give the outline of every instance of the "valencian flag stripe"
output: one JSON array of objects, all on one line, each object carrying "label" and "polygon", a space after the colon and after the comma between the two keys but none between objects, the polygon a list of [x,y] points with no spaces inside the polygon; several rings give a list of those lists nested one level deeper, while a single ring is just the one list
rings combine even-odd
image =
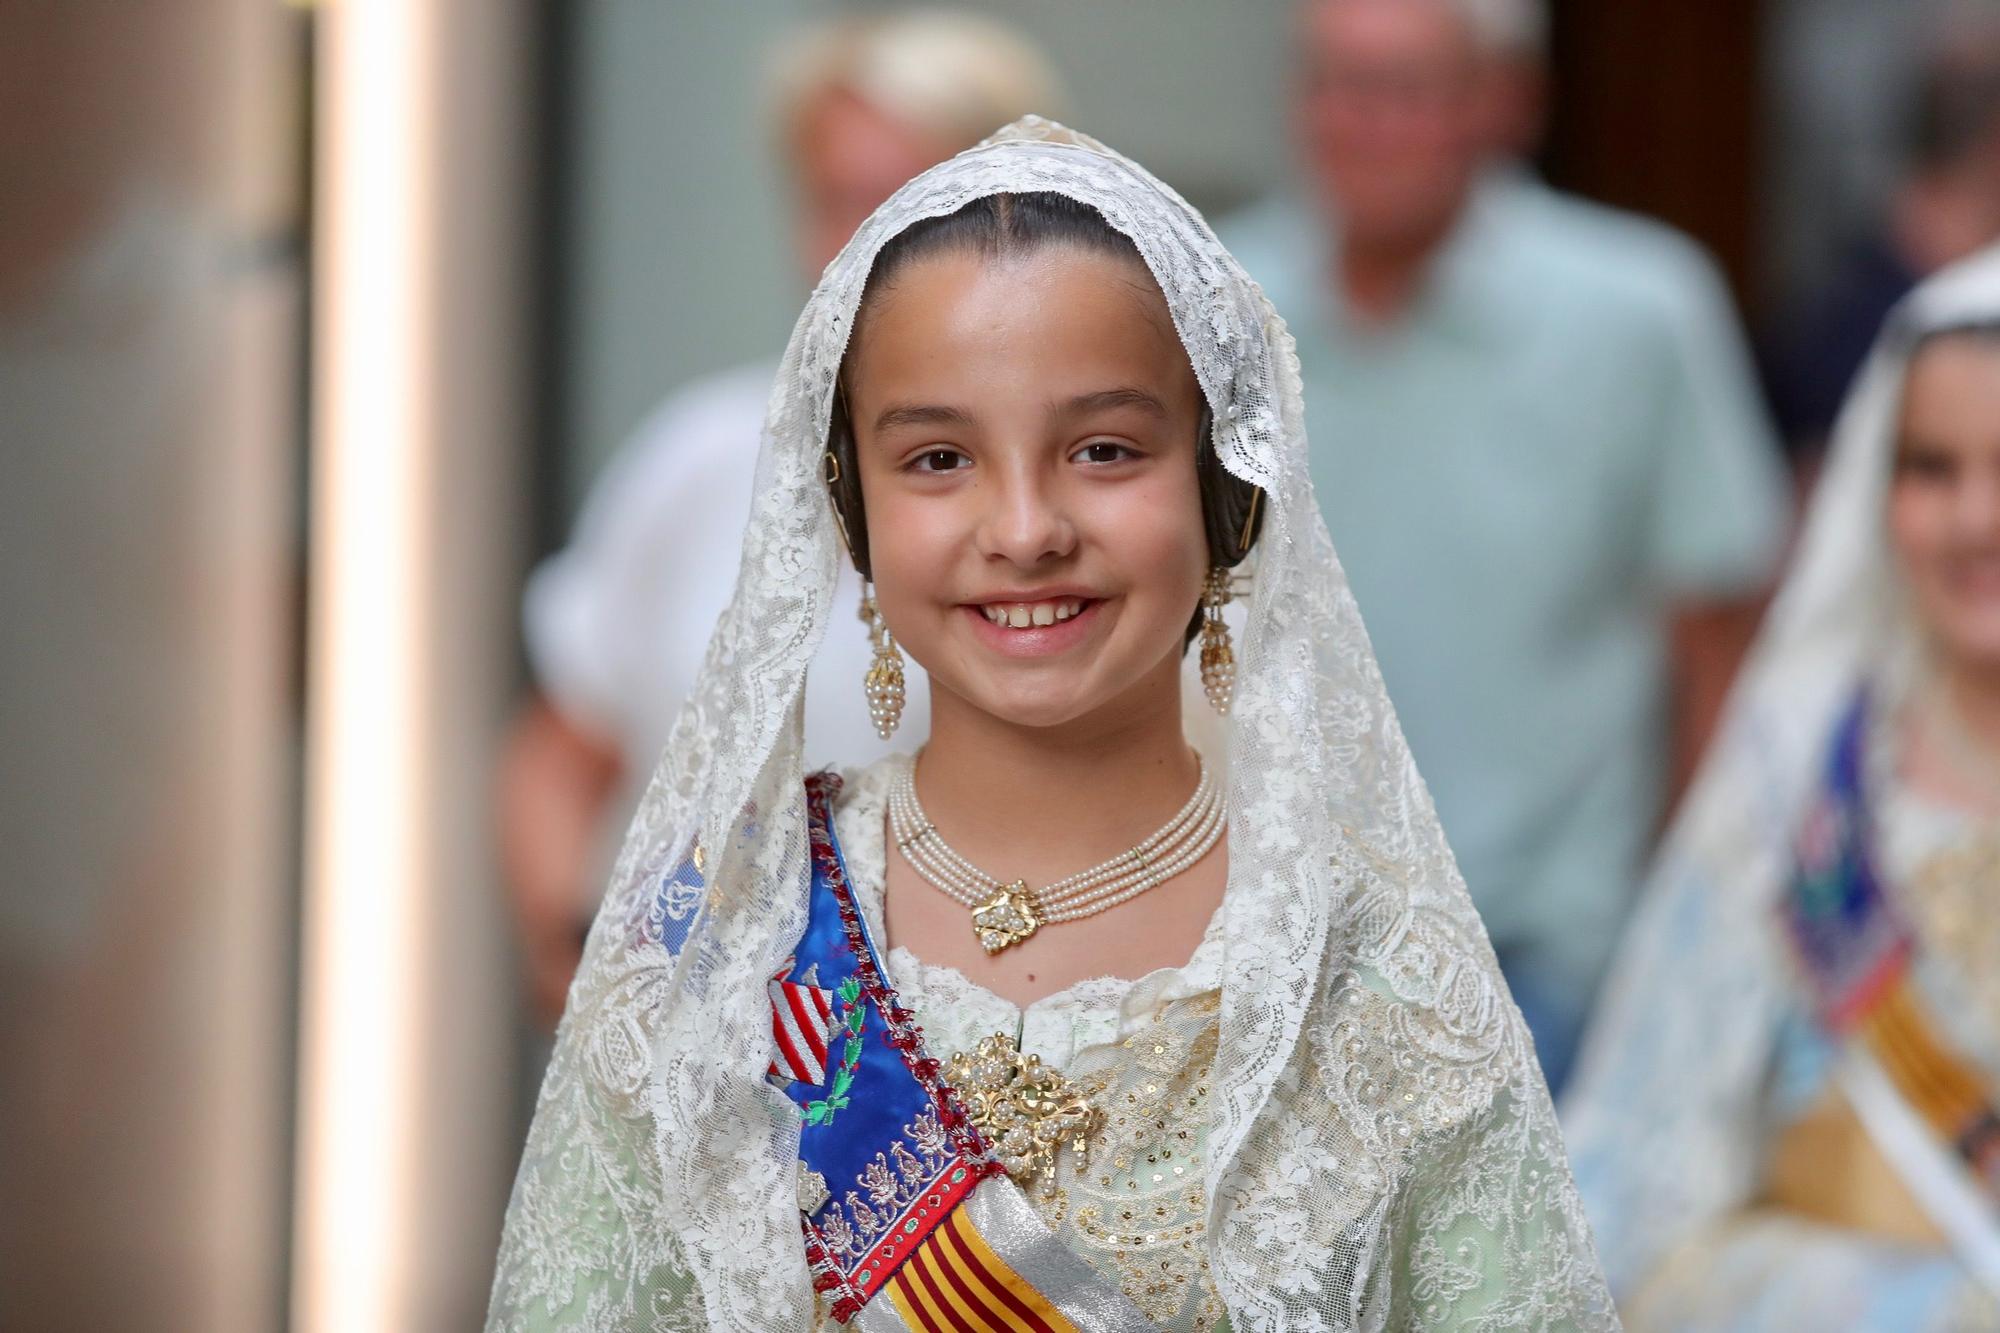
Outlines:
[{"label": "valencian flag stripe", "polygon": [[790,961],[769,984],[772,1007],[772,1027],[777,1056],[770,1065],[770,1072],[780,1077],[816,1086],[824,1083],[827,1075],[828,1045],[832,1020],[831,992],[820,987],[784,980],[792,965]]},{"label": "valencian flag stripe", "polygon": [[886,1290],[893,1305],[909,1326],[924,1333],[1079,1333],[1079,1329],[998,1255],[960,1210],[953,1210],[895,1274]]}]

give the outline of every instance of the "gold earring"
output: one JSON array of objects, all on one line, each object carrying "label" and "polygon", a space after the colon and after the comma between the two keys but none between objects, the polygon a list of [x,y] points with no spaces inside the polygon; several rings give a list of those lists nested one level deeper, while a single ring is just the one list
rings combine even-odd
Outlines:
[{"label": "gold earring", "polygon": [[860,608],[860,618],[867,624],[874,649],[873,660],[863,680],[870,718],[879,736],[886,741],[898,727],[905,701],[905,685],[903,661],[868,585],[864,584],[864,592]]},{"label": "gold earring", "polygon": [[1201,601],[1204,617],[1201,632],[1200,671],[1205,693],[1218,714],[1227,716],[1232,701],[1236,672],[1236,666],[1230,631],[1223,618],[1222,609],[1231,599],[1230,575],[1228,569],[1218,566],[1211,569],[1204,584]]}]

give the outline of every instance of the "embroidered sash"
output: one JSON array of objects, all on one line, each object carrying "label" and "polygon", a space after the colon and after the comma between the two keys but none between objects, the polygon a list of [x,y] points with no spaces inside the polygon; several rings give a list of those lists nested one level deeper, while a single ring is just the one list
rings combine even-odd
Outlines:
[{"label": "embroidered sash", "polygon": [[806,1250],[816,1290],[831,1298],[833,1319],[866,1330],[1027,1330],[1044,1333],[1148,1328],[1135,1306],[1043,1227],[940,1075],[940,1062],[926,1053],[921,1032],[893,992],[847,879],[830,817],[841,782],[829,773],[806,779],[812,872],[807,926],[786,966],[770,980],[773,1056],[767,1076],[800,1108],[799,1203]]},{"label": "embroidered sash", "polygon": [[1797,878],[1784,906],[1788,927],[1823,1023],[1834,1034],[1862,1045],[1901,1098],[1953,1152],[1993,1204],[2000,1204],[2000,1118],[1983,1075],[1955,1051],[1934,1025],[1910,976],[1916,935],[1885,890],[1874,853],[1865,777],[1869,709],[1866,691],[1860,693],[1837,728],[1822,787],[1801,830]]}]

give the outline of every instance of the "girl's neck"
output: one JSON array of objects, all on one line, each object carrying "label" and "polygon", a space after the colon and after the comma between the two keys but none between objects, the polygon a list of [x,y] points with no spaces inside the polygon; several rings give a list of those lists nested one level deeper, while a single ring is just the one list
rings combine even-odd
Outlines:
[{"label": "girl's neck", "polygon": [[1057,865],[1088,864],[1144,839],[1179,808],[1194,788],[1199,765],[1182,731],[1179,660],[1175,657],[1096,712],[1056,727],[1025,727],[994,716],[933,681],[931,730],[917,774],[921,801],[949,838],[977,861],[982,853]]},{"label": "girl's neck", "polygon": [[1942,668],[1940,686],[1946,693],[1953,719],[1964,727],[1964,741],[1992,759],[1995,767],[2000,767],[2000,670],[1977,668],[1954,664]]},{"label": "girl's neck", "polygon": [[1924,795],[1984,817],[2000,812],[2000,673],[1942,661],[1933,668],[1935,673],[1922,688],[1920,711],[1923,719],[1907,759],[1907,777]]}]

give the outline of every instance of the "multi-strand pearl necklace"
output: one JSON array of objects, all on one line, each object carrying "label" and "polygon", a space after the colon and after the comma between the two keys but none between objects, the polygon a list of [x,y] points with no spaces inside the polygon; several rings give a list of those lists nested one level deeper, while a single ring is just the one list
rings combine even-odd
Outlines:
[{"label": "multi-strand pearl necklace", "polygon": [[1989,793],[2000,793],[2000,758],[1974,738],[1975,732],[1965,719],[1945,680],[1932,673],[1918,688],[1918,704],[1932,740],[1947,762],[1965,780],[1977,783]]},{"label": "multi-strand pearl necklace", "polygon": [[1218,842],[1226,825],[1225,801],[1204,764],[1194,794],[1167,824],[1133,848],[1099,864],[1033,891],[1023,879],[1005,883],[975,866],[945,842],[917,799],[913,765],[903,771],[890,791],[890,831],[902,853],[919,875],[972,912],[972,928],[989,955],[1028,939],[1041,925],[1075,921],[1124,903],[1192,867]]}]

